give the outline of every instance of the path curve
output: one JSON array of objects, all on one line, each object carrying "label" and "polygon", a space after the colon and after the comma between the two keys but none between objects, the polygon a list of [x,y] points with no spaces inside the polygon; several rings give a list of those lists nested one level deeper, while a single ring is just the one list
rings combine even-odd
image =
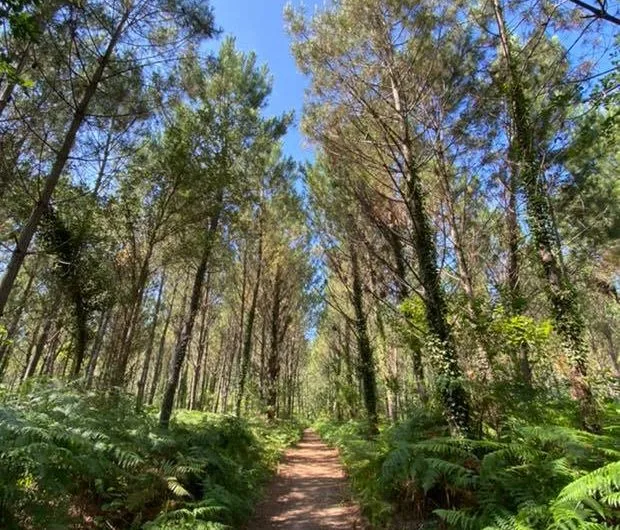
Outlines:
[{"label": "path curve", "polygon": [[304,433],[302,440],[297,446],[286,451],[283,459],[279,466],[277,475],[266,492],[265,500],[257,507],[256,515],[247,526],[247,530],[315,530],[328,529],[351,530],[363,530],[359,508],[350,499],[350,494],[346,477],[338,456],[338,452],[321,442],[317,434],[308,429]]}]

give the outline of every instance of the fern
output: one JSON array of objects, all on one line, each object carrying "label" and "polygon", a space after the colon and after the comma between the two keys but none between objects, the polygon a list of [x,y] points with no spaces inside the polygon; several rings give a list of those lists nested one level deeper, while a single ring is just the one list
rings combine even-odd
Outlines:
[{"label": "fern", "polygon": [[68,528],[74,526],[73,513],[89,508],[102,527],[141,527],[155,514],[163,512],[155,528],[224,528],[241,523],[250,512],[260,490],[259,486],[269,475],[285,443],[299,435],[299,426],[284,423],[268,436],[264,425],[250,425],[235,418],[193,412],[180,414],[175,424],[165,433],[159,430],[155,418],[135,409],[134,399],[118,393],[112,395],[83,391],[70,385],[64,386],[54,382],[34,383],[18,394],[3,393],[0,399],[0,528]]},{"label": "fern", "polygon": [[342,425],[321,422],[316,426],[329,442],[339,447],[357,496],[369,517],[378,526],[386,524],[388,518],[398,510],[409,513],[418,520],[440,519],[442,527],[478,530],[575,530],[610,528],[620,520],[619,465],[610,461],[619,459],[617,436],[609,435],[596,435],[565,426],[533,425],[515,421],[499,438],[474,440],[453,438],[444,435],[445,427],[431,421],[432,415],[415,413],[412,419],[399,426],[384,430],[378,440],[362,440],[362,430],[353,422]]}]

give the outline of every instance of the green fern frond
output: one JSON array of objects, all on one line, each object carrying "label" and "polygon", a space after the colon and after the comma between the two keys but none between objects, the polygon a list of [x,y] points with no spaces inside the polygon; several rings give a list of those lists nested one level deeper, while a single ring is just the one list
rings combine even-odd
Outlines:
[{"label": "green fern frond", "polygon": [[576,480],[564,488],[558,496],[558,502],[579,502],[588,497],[603,496],[617,494],[620,490],[620,461],[611,463],[596,470]]},{"label": "green fern frond", "polygon": [[166,477],[166,480],[168,488],[172,493],[178,497],[190,497],[192,496],[189,491],[186,490],[176,477]]},{"label": "green fern frond", "polygon": [[479,514],[476,514],[464,509],[458,510],[437,509],[432,512],[439,517],[449,525],[460,530],[479,530],[481,527],[481,522]]}]

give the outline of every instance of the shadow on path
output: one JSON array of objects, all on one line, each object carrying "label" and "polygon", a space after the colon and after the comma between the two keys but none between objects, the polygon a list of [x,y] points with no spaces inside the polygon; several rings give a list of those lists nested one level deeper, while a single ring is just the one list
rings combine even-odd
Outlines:
[{"label": "shadow on path", "polygon": [[351,502],[347,481],[338,457],[338,452],[322,443],[317,435],[310,430],[306,430],[302,440],[296,447],[288,450],[278,468],[278,474],[266,492],[265,500],[258,505],[255,517],[248,523],[247,530],[266,530],[270,529],[303,530],[337,529],[344,530],[363,530],[359,508]]}]

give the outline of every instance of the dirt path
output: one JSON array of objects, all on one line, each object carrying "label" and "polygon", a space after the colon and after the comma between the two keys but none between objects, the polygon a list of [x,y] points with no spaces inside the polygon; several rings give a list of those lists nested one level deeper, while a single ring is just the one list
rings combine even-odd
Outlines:
[{"label": "dirt path", "polygon": [[303,530],[335,529],[346,530],[363,530],[359,508],[349,500],[348,484],[336,450],[330,448],[321,442],[318,436],[310,430],[305,430],[302,441],[295,447],[287,451],[279,467],[277,476],[266,492],[266,499],[258,506],[256,515],[248,525],[246,530],[266,530],[270,529]]}]

